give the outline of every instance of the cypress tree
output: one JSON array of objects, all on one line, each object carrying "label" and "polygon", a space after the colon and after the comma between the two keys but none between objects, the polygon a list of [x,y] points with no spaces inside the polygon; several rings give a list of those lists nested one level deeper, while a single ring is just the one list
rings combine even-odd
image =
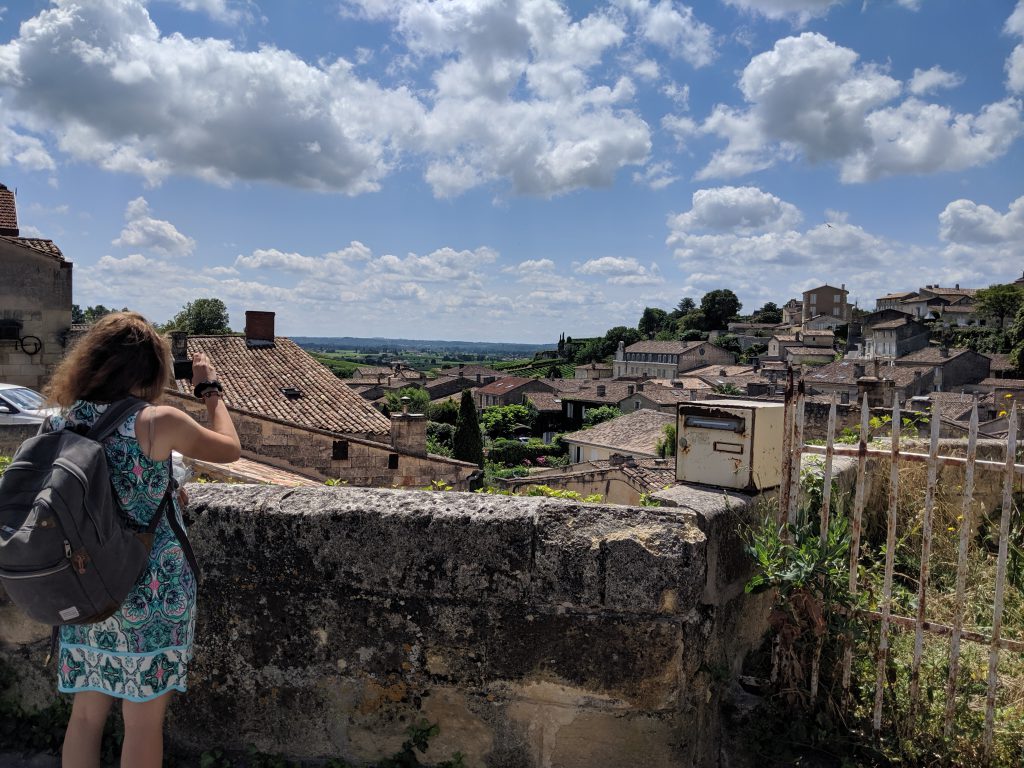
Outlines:
[{"label": "cypress tree", "polygon": [[453,441],[453,456],[457,459],[474,463],[482,468],[484,463],[482,438],[477,417],[476,410],[470,390],[463,390]]}]

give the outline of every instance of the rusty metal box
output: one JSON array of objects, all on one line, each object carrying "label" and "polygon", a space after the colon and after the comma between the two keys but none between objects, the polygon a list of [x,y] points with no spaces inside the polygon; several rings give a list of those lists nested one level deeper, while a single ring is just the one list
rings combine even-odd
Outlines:
[{"label": "rusty metal box", "polygon": [[751,492],[779,486],[783,459],[784,407],[783,403],[732,399],[721,399],[679,403],[678,408],[677,435],[678,444],[676,470],[677,480]]}]

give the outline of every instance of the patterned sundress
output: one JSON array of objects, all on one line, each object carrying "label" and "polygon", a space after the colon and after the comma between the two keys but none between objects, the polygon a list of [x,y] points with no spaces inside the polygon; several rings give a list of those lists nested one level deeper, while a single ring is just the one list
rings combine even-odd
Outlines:
[{"label": "patterned sundress", "polygon": [[[149,564],[118,611],[101,623],[63,626],[60,631],[60,651],[58,659],[58,690],[65,693],[95,691],[135,702],[149,701],[171,690],[185,691],[195,628],[196,580],[165,515],[172,513],[169,508],[156,529]],[[124,513],[142,529],[153,517],[167,488],[171,460],[153,461],[143,454],[135,434],[136,415],[131,416],[103,442],[114,488]],[[63,416],[52,419],[54,430],[69,424],[93,424],[108,406],[78,401]],[[176,498],[172,512],[182,522]]]}]

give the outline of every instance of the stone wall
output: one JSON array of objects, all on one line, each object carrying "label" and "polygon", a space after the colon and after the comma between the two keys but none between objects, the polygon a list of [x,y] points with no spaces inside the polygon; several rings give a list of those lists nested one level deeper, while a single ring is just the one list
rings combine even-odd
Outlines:
[{"label": "stone wall", "polygon": [[0,246],[0,319],[21,322],[20,337],[35,336],[41,343],[36,353],[26,354],[29,348],[16,348],[14,340],[0,340],[0,382],[27,386],[40,390],[63,356],[63,339],[71,324],[72,264],[58,257],[37,252],[29,248],[3,240]]},{"label": "stone wall", "polygon": [[[365,766],[397,751],[410,724],[423,718],[441,727],[424,760],[437,763],[460,751],[467,766],[497,768],[585,768],[711,766],[720,764],[720,704],[747,648],[757,643],[767,622],[766,600],[743,595],[746,564],[734,535],[745,498],[695,490],[675,509],[583,505],[550,499],[371,489],[192,485],[189,513],[191,537],[204,572],[190,691],[172,702],[167,741],[178,751],[257,749],[296,758],[340,757]],[[48,629],[22,621],[12,607],[0,605],[0,655],[20,680],[11,694],[30,708],[44,706],[53,696],[53,671],[41,669]]]},{"label": "stone wall", "polygon": [[[473,464],[427,454],[425,449],[392,446],[385,442],[388,438],[379,435],[349,436],[303,427],[268,417],[232,409],[232,416],[241,441],[243,456],[320,480],[337,479],[354,486],[423,488],[430,485],[432,481],[443,481],[457,490],[468,490],[470,479],[479,469]],[[202,424],[206,423],[206,407],[194,398],[166,391],[164,401],[186,411]],[[413,427],[403,422],[400,432],[405,441]],[[403,420],[412,422],[406,415]]]},{"label": "stone wall", "polygon": [[24,440],[34,436],[38,433],[39,428],[39,424],[2,424],[0,427],[0,456],[11,457]]}]

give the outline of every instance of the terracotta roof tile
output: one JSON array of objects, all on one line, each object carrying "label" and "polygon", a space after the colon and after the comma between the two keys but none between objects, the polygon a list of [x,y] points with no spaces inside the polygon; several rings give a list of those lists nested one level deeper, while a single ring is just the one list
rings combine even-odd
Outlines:
[{"label": "terracotta roof tile", "polygon": [[656,457],[656,443],[664,437],[664,425],[676,423],[676,416],[651,409],[641,409],[631,413],[602,423],[592,428],[563,435],[563,441],[571,441],[608,448],[628,454]]},{"label": "terracotta roof tile", "polygon": [[572,390],[563,390],[560,397],[566,401],[574,401],[597,402],[615,404],[629,395],[628,388],[635,385],[630,382],[615,380],[573,380],[579,382],[580,386]]},{"label": "terracotta roof tile", "polygon": [[[273,346],[248,348],[245,338],[240,336],[191,336],[188,340],[189,355],[202,351],[210,357],[225,388],[225,401],[228,406],[312,428],[352,435],[366,434],[390,435],[390,421],[332,373],[289,339],[277,336]],[[191,393],[192,387],[188,380],[177,380],[178,392]],[[296,387],[302,394],[291,399],[280,390],[287,387]]]},{"label": "terracotta roof tile", "polygon": [[0,239],[25,247],[38,252],[64,260],[64,256],[60,249],[52,240],[37,238],[31,238],[8,236],[0,235]]},{"label": "terracotta roof tile", "polygon": [[480,394],[487,395],[503,395],[520,387],[540,380],[532,378],[509,376],[505,376],[481,387],[477,390]]},{"label": "terracotta roof tile", "polygon": [[985,353],[985,356],[989,357],[991,361],[990,370],[994,372],[997,371],[1010,371],[1014,370],[1014,366],[1010,361],[1010,355],[1001,353]]},{"label": "terracotta roof tile", "polygon": [[535,407],[540,412],[561,412],[561,399],[557,393],[549,392],[529,392],[525,394],[525,399]]}]

